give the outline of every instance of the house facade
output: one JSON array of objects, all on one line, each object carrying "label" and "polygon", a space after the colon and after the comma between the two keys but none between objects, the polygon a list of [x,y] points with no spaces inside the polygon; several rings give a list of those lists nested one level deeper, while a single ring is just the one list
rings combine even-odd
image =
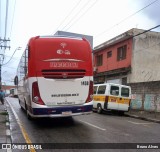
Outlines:
[{"label": "house facade", "polygon": [[132,104],[132,108],[139,109],[152,110],[160,111],[160,73],[159,69],[160,61],[160,32],[144,31],[146,30],[136,29],[134,28],[106,42],[105,42],[94,48],[93,53],[94,79],[94,83],[101,83],[110,82],[122,84],[126,85],[130,85],[132,89],[132,93],[134,97]]},{"label": "house facade", "polygon": [[126,84],[127,82],[127,77],[131,70],[131,65],[132,45],[132,33],[126,32],[94,48],[93,54],[94,78],[94,82],[97,83],[101,83],[113,81],[122,84]]},{"label": "house facade", "polygon": [[6,93],[4,94],[9,95],[10,94],[10,90],[14,88],[16,88],[16,86],[6,85],[2,85],[2,90]]}]

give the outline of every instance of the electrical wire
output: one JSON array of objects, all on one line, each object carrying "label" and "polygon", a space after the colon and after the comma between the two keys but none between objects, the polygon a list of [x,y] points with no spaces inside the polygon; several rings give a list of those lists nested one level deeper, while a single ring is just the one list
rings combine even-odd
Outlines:
[{"label": "electrical wire", "polygon": [[77,17],[79,13],[83,10],[85,10],[83,9],[87,6],[90,1],[91,0],[88,0],[80,9],[69,21],[62,29],[63,30],[72,22],[75,17],[76,19],[76,15]]},{"label": "electrical wire", "polygon": [[134,13],[121,20],[121,21],[107,29],[100,33],[95,36],[95,39],[100,36],[104,34],[112,29],[125,21],[129,19],[133,16],[137,14],[143,10],[157,2],[159,0],[156,0],[152,2],[147,5]]},{"label": "electrical wire", "polygon": [[11,69],[16,69],[18,68],[12,67],[11,67],[4,65],[3,67]]},{"label": "electrical wire", "polygon": [[12,59],[15,53],[20,47],[19,47],[17,48],[16,48],[10,59],[5,63],[1,65],[5,65],[9,63]]},{"label": "electrical wire", "polygon": [[[10,35],[11,37],[13,23],[14,17],[15,12],[16,0],[15,0],[13,12],[12,22],[11,23],[11,28]],[[6,20],[6,26],[5,24],[6,28],[7,29],[7,25],[8,17],[8,2],[6,4],[6,17],[7,15]],[[5,38],[6,36],[7,30],[6,30],[5,33]],[[4,56],[6,57],[5,53],[5,49],[4,52]],[[2,64],[4,61],[3,59],[3,61]],[[7,64],[6,62],[5,64]],[[6,44],[5,43],[5,45],[6,45]],[[14,54],[13,53],[13,55],[14,55]],[[8,62],[9,62],[9,61],[8,60]],[[3,65],[4,65],[4,64],[3,63]],[[7,1],[8,1],[8,0],[7,0]]]},{"label": "electrical wire", "polygon": [[66,31],[76,23],[77,23],[78,20],[83,16],[96,4],[98,0],[96,0],[83,14],[81,14],[81,16],[74,21],[66,30]]},{"label": "electrical wire", "polygon": [[[134,34],[132,38],[139,36],[150,31],[159,27],[160,27],[160,25],[158,25],[142,32],[135,35]],[[145,50],[153,47],[160,44],[160,42],[156,43],[153,45],[149,47],[143,48],[145,49],[141,49],[139,50],[134,52],[134,54],[137,53],[141,52],[139,51],[144,51]],[[147,51],[146,51],[144,52],[151,53]],[[153,51],[151,54],[153,55]],[[156,54],[156,55],[160,55],[160,54]]]},{"label": "electrical wire", "polygon": [[145,33],[150,31],[156,28],[160,27],[160,25],[158,25],[156,26],[144,31],[144,32],[134,35],[133,37],[135,37]]},{"label": "electrical wire", "polygon": [[79,5],[82,0],[79,0],[69,13],[65,18],[60,24],[57,28],[53,34],[57,31],[60,27],[68,18],[72,13]]},{"label": "electrical wire", "polygon": [[[19,60],[19,57],[14,57],[11,59],[18,60]],[[4,56],[8,57],[10,57],[12,56],[6,55]]]}]

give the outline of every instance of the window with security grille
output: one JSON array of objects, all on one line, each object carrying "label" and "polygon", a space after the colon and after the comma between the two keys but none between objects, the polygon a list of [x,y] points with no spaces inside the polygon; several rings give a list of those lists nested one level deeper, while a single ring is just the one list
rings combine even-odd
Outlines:
[{"label": "window with security grille", "polygon": [[103,54],[99,55],[96,57],[97,65],[97,66],[101,66],[103,63],[103,55],[101,55]]},{"label": "window with security grille", "polygon": [[117,50],[117,61],[120,61],[126,59],[127,47],[127,45],[126,45],[119,47]]},{"label": "window with security grille", "polygon": [[108,51],[110,52],[107,52],[107,58],[113,57],[112,56],[112,51]]}]

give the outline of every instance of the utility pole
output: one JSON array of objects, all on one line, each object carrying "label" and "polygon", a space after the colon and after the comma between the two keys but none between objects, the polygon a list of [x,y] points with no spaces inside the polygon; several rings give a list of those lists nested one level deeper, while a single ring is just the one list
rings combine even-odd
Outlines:
[{"label": "utility pole", "polygon": [[[11,41],[10,40],[8,37],[8,39],[4,38],[3,40],[0,36],[0,46],[1,50],[3,47],[4,49],[9,48],[10,50],[10,46],[7,46],[7,42]],[[4,45],[1,44],[4,43]]]},{"label": "utility pole", "polygon": [[2,83],[1,70],[2,64],[4,59],[4,55],[2,54],[0,54],[0,91],[2,88]]},{"label": "utility pole", "polygon": [[[4,38],[3,40],[0,36],[0,48],[6,50],[4,49],[8,49],[6,48],[10,49],[10,46],[6,45],[8,44],[6,43],[10,41],[9,37],[8,39]],[[2,79],[1,72],[2,66],[4,59],[4,53],[2,54],[0,54],[0,91],[2,88]]]}]

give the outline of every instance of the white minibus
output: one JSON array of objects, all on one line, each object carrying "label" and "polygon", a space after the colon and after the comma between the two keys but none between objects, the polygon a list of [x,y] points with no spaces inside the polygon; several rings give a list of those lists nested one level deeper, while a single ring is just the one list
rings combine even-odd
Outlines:
[{"label": "white minibus", "polygon": [[96,109],[98,113],[102,113],[103,110],[114,110],[118,111],[122,114],[127,111],[129,111],[131,98],[131,87],[129,86],[117,84],[111,83],[105,83],[103,84],[95,84],[94,87],[93,104],[93,110]]}]

